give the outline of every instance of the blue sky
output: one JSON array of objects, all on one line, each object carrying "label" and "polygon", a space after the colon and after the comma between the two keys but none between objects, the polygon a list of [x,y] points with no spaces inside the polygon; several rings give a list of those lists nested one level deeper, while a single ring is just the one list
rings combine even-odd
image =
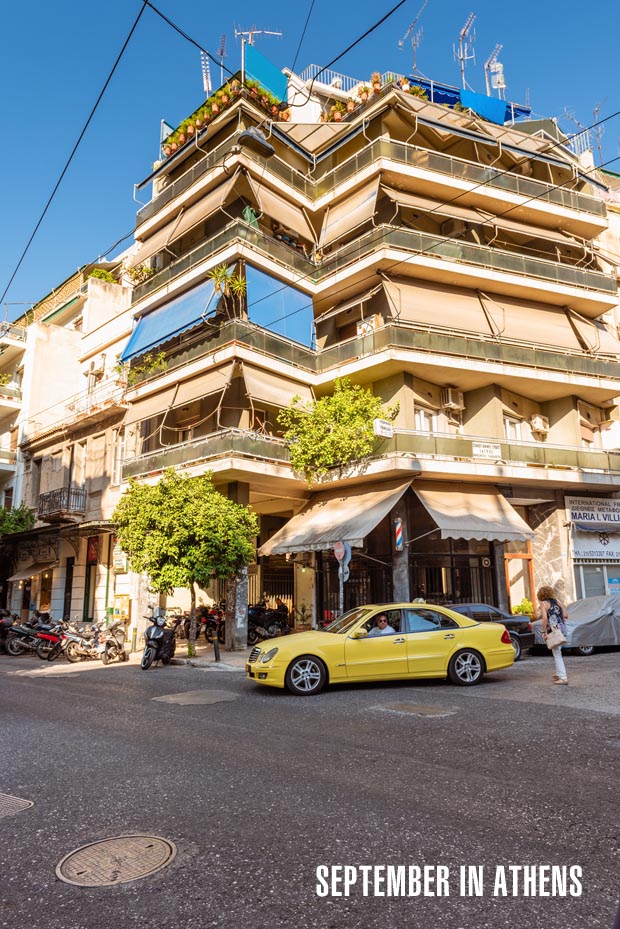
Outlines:
[{"label": "blue sky", "polygon": [[[3,316],[13,319],[70,275],[77,267],[96,258],[133,228],[137,208],[133,185],[146,178],[158,153],[160,119],[175,125],[203,100],[199,52],[147,8],[73,161],[4,301]],[[104,5],[61,0],[56,4],[33,0],[5,5],[0,53],[3,135],[0,158],[2,183],[2,220],[0,227],[0,295],[4,290],[138,12],[141,0],[110,0]],[[509,100],[529,102],[536,115],[557,116],[566,131],[577,131],[576,124],[562,116],[567,108],[582,125],[590,125],[597,104],[602,118],[620,109],[616,66],[620,4],[607,0],[590,9],[571,0],[525,0],[508,6],[484,0],[429,0],[418,23],[424,29],[417,59],[419,70],[430,78],[458,85],[461,76],[452,49],[470,12],[476,13],[475,61],[467,64],[467,80],[474,90],[484,92],[484,63],[495,45],[500,43]],[[311,4],[263,2],[259,8],[243,0],[234,5],[197,3],[193,0],[161,0],[156,5],[196,41],[216,56],[222,35],[226,35],[226,66],[233,72],[240,64],[240,41],[234,31],[253,28],[283,32],[283,37],[257,36],[256,47],[279,67],[292,66]],[[395,3],[373,5],[345,0],[316,0],[295,68],[328,63],[385,14]],[[411,72],[412,53],[409,41],[399,50],[399,43],[424,1],[408,2],[333,68],[361,80],[374,71]],[[605,161],[619,155],[620,116],[607,123],[601,141]],[[219,84],[219,67],[212,65],[213,84]],[[608,168],[620,172],[617,159]]]}]

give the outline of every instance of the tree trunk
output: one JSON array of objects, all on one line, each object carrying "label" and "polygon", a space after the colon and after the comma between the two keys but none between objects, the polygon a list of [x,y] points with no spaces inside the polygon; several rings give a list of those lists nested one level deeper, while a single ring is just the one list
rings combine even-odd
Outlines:
[{"label": "tree trunk", "polygon": [[188,656],[191,657],[195,655],[196,651],[196,639],[197,635],[196,616],[196,595],[194,583],[191,583],[189,588],[190,594],[190,621],[188,647]]},{"label": "tree trunk", "polygon": [[248,598],[248,575],[246,566],[235,576],[226,581],[226,629],[225,650],[229,651],[242,650],[247,647],[247,620]]}]

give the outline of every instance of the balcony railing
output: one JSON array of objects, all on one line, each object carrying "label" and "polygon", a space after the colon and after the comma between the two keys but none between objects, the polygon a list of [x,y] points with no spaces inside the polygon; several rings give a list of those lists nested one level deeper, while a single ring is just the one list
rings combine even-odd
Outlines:
[{"label": "balcony railing", "polygon": [[[511,442],[496,438],[442,434],[431,434],[408,430],[396,430],[392,438],[381,440],[371,458],[378,459],[390,455],[405,455],[421,459],[469,462],[483,460],[489,463],[536,468],[567,469],[620,474],[620,451],[597,450],[535,442]],[[280,464],[290,463],[289,452],[283,440],[276,437],[269,437],[245,430],[226,429],[195,440],[155,451],[123,462],[122,474],[123,480],[197,462],[206,462],[228,455]],[[483,457],[475,450],[477,442],[486,445],[487,454]],[[497,457],[489,458],[488,447],[496,444],[498,451]]]},{"label": "balcony railing", "polygon": [[[319,351],[281,337],[249,321],[238,319],[223,324],[217,332],[194,340],[177,352],[169,355],[166,376],[195,360],[209,356],[222,347],[234,343],[241,344],[261,354],[315,373],[327,372],[364,357],[393,349],[409,349],[413,351],[476,361],[493,362],[541,371],[556,371],[569,375],[577,374],[604,380],[620,379],[620,361],[616,358],[605,358],[528,343],[505,339],[500,341],[492,337],[404,322],[393,322],[362,336],[347,340]],[[161,372],[144,379],[142,383],[161,377]]]},{"label": "balcony railing", "polygon": [[122,475],[124,479],[198,461],[207,461],[229,455],[234,455],[250,459],[260,459],[280,463],[289,461],[288,451],[282,439],[266,436],[246,430],[229,429],[219,431],[192,441],[143,455],[123,462]]},{"label": "balcony railing", "polygon": [[[414,455],[419,458],[478,460],[483,460],[505,464],[551,468],[568,468],[589,471],[616,472],[620,475],[620,450],[609,451],[562,446],[536,442],[512,442],[486,437],[468,437],[460,435],[433,435],[411,431],[395,431],[393,438],[382,440],[375,455],[383,455],[391,453]],[[474,447],[476,443],[498,445],[499,453],[496,459],[489,459],[488,455],[481,459]]]},{"label": "balcony railing", "polygon": [[[477,188],[481,185],[508,192],[527,198],[557,205],[570,210],[600,217],[606,215],[606,203],[601,199],[584,193],[465,160],[407,143],[382,137],[371,142],[336,168],[332,168],[316,179],[309,178],[276,156],[270,159],[266,169],[271,174],[280,178],[307,198],[314,200],[332,191],[365,168],[384,158],[401,165],[434,172],[453,178],[472,182]],[[163,190],[137,213],[137,227],[143,223],[174,199],[188,189],[208,171],[220,164],[233,147],[234,138],[229,138],[207,153],[201,160]]]},{"label": "balcony railing", "polygon": [[367,257],[382,247],[398,248],[422,257],[446,259],[453,262],[490,271],[501,271],[526,278],[549,281],[558,284],[611,294],[617,294],[617,283],[614,278],[597,271],[588,271],[546,259],[525,257],[519,254],[485,246],[467,243],[451,238],[384,225],[361,236],[328,257],[314,273],[315,280],[322,280],[338,271]]},{"label": "balcony railing", "polygon": [[68,518],[85,514],[86,508],[86,488],[63,487],[39,495],[37,514],[39,519],[43,521],[53,521],[57,519]]},{"label": "balcony railing", "polygon": [[240,220],[227,225],[224,229],[135,288],[133,292],[133,302],[137,301],[222,251],[234,243],[240,245],[249,244],[256,253],[278,263],[287,271],[318,282],[386,247],[397,248],[411,254],[442,259],[488,271],[501,271],[525,278],[550,282],[608,294],[617,294],[616,280],[598,271],[588,271],[546,259],[525,257],[516,253],[469,243],[447,237],[384,225],[376,228],[344,246],[317,265],[300,253]]},{"label": "balcony railing", "polygon": [[18,387],[9,386],[8,384],[4,386],[0,386],[0,403],[2,399],[9,399],[18,401],[22,401],[22,389]]},{"label": "balcony railing", "polygon": [[90,390],[83,391],[52,407],[40,412],[37,417],[29,420],[25,423],[24,436],[25,441],[31,441],[56,429],[65,428],[80,422],[87,418],[100,417],[110,411],[121,410],[126,407],[125,398],[126,385],[114,377],[99,382]]}]

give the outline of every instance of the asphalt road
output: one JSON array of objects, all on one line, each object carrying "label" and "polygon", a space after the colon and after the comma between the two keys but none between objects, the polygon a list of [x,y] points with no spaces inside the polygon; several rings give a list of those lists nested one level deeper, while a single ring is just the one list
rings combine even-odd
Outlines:
[{"label": "asphalt road", "polygon": [[[570,687],[552,686],[552,660],[530,657],[474,688],[457,688],[441,682],[338,687],[314,698],[297,698],[247,682],[240,671],[170,667],[141,672],[136,665],[47,665],[34,659],[0,656],[0,793],[35,801],[32,808],[0,819],[1,849],[0,926],[12,929],[255,929],[611,929],[620,887],[618,807],[620,732],[620,652],[568,659]],[[177,845],[177,857],[168,867],[141,881],[101,888],[78,888],[57,880],[54,867],[67,853],[92,841],[132,833],[162,835]],[[364,896],[358,883],[348,897],[316,896],[316,868],[322,866],[394,865],[448,867],[450,896]],[[582,896],[525,896],[519,880],[516,895],[493,896],[496,868],[509,865],[582,867]],[[459,895],[459,866],[484,866],[483,896]],[[208,702],[186,705],[154,699],[178,694]]]}]

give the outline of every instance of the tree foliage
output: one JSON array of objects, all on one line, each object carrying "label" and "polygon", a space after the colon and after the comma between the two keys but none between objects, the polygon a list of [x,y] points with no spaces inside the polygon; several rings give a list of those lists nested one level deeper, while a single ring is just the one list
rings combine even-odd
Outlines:
[{"label": "tree foliage", "polygon": [[343,468],[368,457],[376,447],[377,439],[374,433],[373,422],[375,418],[394,419],[398,411],[398,406],[384,407],[380,399],[369,390],[353,384],[346,378],[336,380],[333,394],[307,404],[298,397],[294,398],[291,406],[281,411],[278,417],[278,423],[284,430],[284,437],[289,447],[293,468],[304,474],[309,483],[332,468]]},{"label": "tree foliage", "polygon": [[31,510],[23,503],[18,506],[9,510],[3,507],[0,508],[0,537],[17,532],[29,530],[35,525],[35,517]]},{"label": "tree foliage", "polygon": [[162,593],[170,593],[174,587],[186,587],[194,594],[194,583],[205,589],[214,577],[229,578],[254,559],[254,539],[258,532],[257,518],[249,509],[226,498],[215,489],[210,473],[199,477],[186,477],[169,468],[157,485],[140,484],[134,479],[116,507],[113,518],[117,526],[117,535],[120,546],[127,555],[132,570],[149,574],[152,588]]}]

